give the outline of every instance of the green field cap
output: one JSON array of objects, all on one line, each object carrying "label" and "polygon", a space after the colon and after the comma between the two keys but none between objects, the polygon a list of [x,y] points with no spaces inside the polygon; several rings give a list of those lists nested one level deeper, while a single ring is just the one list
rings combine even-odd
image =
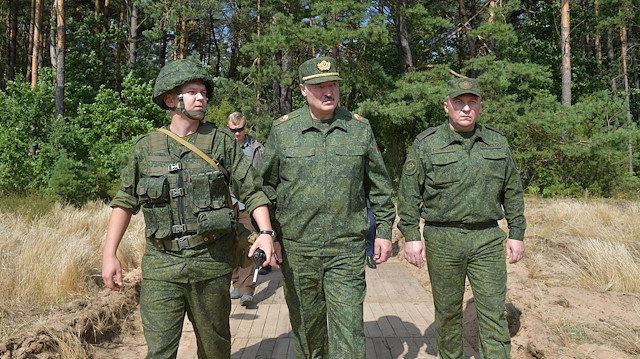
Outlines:
[{"label": "green field cap", "polygon": [[479,85],[477,79],[469,78],[457,78],[448,81],[447,88],[447,96],[450,98],[454,98],[463,94],[472,94],[481,97]]},{"label": "green field cap", "polygon": [[335,61],[332,57],[318,57],[306,61],[300,65],[298,73],[299,73],[300,84],[314,84],[331,81],[336,81],[343,80],[339,77],[339,73]]}]

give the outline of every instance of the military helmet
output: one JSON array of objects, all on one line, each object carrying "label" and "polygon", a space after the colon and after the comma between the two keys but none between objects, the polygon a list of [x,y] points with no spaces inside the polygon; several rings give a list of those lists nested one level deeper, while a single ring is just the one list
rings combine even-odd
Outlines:
[{"label": "military helmet", "polygon": [[203,67],[196,61],[189,59],[183,59],[167,63],[161,70],[155,82],[153,93],[153,101],[162,108],[166,110],[171,110],[164,102],[164,95],[176,88],[186,83],[196,80],[202,80],[206,87],[208,96],[211,96],[213,92],[213,81],[211,77]]}]

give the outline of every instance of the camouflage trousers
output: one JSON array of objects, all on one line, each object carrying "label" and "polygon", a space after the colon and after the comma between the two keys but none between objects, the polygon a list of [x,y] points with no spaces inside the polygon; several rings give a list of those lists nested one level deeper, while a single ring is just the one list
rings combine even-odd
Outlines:
[{"label": "camouflage trousers", "polygon": [[465,278],[468,278],[473,292],[479,327],[480,358],[493,359],[510,358],[510,336],[505,314],[506,282],[507,278],[505,252],[503,244],[506,234],[498,227],[476,230],[466,230],[458,228],[425,226],[424,235],[426,242],[426,255],[435,308],[435,321],[436,339],[439,355],[441,359],[458,358],[465,358],[462,339],[463,299],[465,288]]},{"label": "camouflage trousers", "polygon": [[143,279],[140,297],[140,307],[143,330],[148,347],[147,359],[176,358],[185,314],[186,313],[193,325],[198,347],[197,353],[199,359],[229,359],[231,349],[230,345],[231,341],[229,318],[231,306],[229,291],[230,274],[216,278],[193,283],[176,283],[147,279]]},{"label": "camouflage trousers", "polygon": [[289,311],[297,358],[336,358],[347,359],[351,358],[364,359],[366,351],[363,318],[363,305],[366,292],[365,271],[365,257],[364,248],[360,252],[334,256],[308,256],[283,252],[284,260],[282,267],[284,283],[284,292]]}]

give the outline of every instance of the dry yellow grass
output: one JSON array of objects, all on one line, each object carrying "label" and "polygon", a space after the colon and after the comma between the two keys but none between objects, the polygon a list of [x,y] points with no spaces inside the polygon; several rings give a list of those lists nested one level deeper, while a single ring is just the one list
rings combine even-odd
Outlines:
[{"label": "dry yellow grass", "polygon": [[[527,209],[526,214],[528,225],[526,236],[534,239],[538,252],[533,258],[530,277],[544,276],[546,281],[553,282],[563,281],[571,283],[575,286],[597,291],[618,291],[640,293],[640,245],[637,240],[640,236],[640,223],[637,219],[640,214],[640,203],[628,201],[599,199],[571,199],[545,200],[534,198],[527,198]],[[539,266],[540,258],[555,255],[561,258],[562,270],[555,273],[540,270]]]},{"label": "dry yellow grass", "polygon": [[[70,206],[56,204],[48,214],[27,220],[19,213],[0,213],[0,228],[4,229],[0,242],[0,285],[3,289],[0,293],[0,338],[10,335],[25,320],[29,320],[28,314],[40,313],[58,303],[66,301],[73,297],[91,294],[102,284],[101,271],[102,248],[104,244],[110,211],[108,206],[100,202],[92,202],[80,209]],[[134,217],[119,249],[119,257],[125,271],[138,267],[144,247],[144,222],[141,215]]]}]

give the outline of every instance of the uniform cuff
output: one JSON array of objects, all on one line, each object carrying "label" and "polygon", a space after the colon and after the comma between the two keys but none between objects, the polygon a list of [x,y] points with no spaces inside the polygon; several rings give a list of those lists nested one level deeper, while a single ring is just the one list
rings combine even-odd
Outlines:
[{"label": "uniform cuff", "polygon": [[510,239],[519,240],[521,241],[524,240],[524,229],[516,228],[510,228],[509,231],[509,237]]},{"label": "uniform cuff", "polygon": [[376,238],[388,239],[391,240],[392,238],[391,233],[392,235],[392,231],[390,227],[385,226],[381,226],[377,228],[377,234]]},{"label": "uniform cuff", "polygon": [[252,213],[254,209],[262,205],[269,205],[270,203],[269,199],[267,197],[264,192],[260,191],[258,191],[248,198],[245,203],[247,213]]},{"label": "uniform cuff", "polygon": [[138,199],[123,191],[119,190],[116,195],[110,203],[111,208],[117,207],[121,207],[132,210],[132,214],[137,214],[139,210]]}]

